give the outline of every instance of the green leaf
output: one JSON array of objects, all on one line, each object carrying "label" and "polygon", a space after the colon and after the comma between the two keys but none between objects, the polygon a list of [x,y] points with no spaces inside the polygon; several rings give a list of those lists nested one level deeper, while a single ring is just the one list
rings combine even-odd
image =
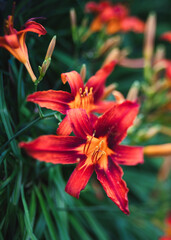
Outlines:
[{"label": "green leaf", "polygon": [[21,197],[24,208],[24,212],[25,214],[24,218],[27,232],[28,232],[29,236],[32,240],[37,240],[37,239],[33,232],[32,225],[31,225],[29,213],[27,204],[25,199],[23,187],[22,185],[21,190]]},{"label": "green leaf", "polygon": [[38,199],[40,203],[40,205],[42,209],[43,214],[48,227],[48,230],[52,240],[57,240],[57,233],[56,233],[54,225],[50,215],[48,211],[47,204],[46,205],[42,195],[36,186],[35,187],[35,191],[37,195]]}]

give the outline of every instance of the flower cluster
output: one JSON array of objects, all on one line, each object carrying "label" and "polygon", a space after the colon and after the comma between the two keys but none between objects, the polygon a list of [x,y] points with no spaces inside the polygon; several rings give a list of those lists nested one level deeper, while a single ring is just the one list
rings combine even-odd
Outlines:
[{"label": "flower cluster", "polygon": [[88,2],[85,7],[85,11],[89,13],[94,13],[96,16],[92,23],[91,24],[90,29],[92,32],[96,32],[101,30],[101,29],[105,27],[107,35],[108,34],[114,34],[121,31],[122,32],[126,32],[131,31],[139,33],[142,33],[144,30],[144,22],[142,21],[138,18],[134,16],[130,16],[128,8],[124,5],[119,3],[118,4],[114,4],[108,1],[103,1],[99,3],[94,2],[92,1],[93,2]]}]

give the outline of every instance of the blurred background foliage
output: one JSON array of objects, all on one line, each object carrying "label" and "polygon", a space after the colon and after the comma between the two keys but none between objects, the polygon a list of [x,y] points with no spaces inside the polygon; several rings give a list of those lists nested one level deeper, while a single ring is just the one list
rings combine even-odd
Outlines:
[{"label": "blurred background foliage", "polygon": [[[94,176],[85,189],[78,200],[65,193],[64,189],[68,178],[75,166],[63,166],[41,163],[32,159],[18,149],[18,142],[30,140],[44,134],[54,134],[62,116],[57,113],[55,118],[51,116],[40,119],[34,104],[25,102],[27,95],[34,91],[34,85],[22,64],[15,59],[4,49],[0,48],[0,144],[1,148],[0,157],[0,239],[21,239],[25,240],[46,239],[60,240],[79,239],[87,240],[91,239],[106,240],[120,239],[125,240],[157,239],[164,234],[164,219],[171,208],[170,204],[171,200],[171,183],[169,177],[162,181],[157,177],[163,162],[164,158],[145,158],[145,164],[133,167],[124,167],[124,178],[130,190],[128,195],[129,199],[130,215],[126,216],[108,199]],[[94,58],[94,49],[99,40],[99,33],[96,33],[85,42],[77,46],[73,43],[69,13],[71,8],[75,8],[77,16],[77,25],[80,25],[84,16],[90,22],[93,16],[89,14],[85,16],[84,7],[88,1],[82,0],[67,0],[63,1],[57,0],[40,1],[25,0],[16,2],[14,24],[17,30],[30,18],[41,17],[38,21],[46,28],[47,34],[39,38],[36,34],[28,33],[26,40],[29,52],[30,61],[35,73],[38,77],[38,67],[43,62],[49,42],[53,36],[57,35],[57,41],[51,64],[43,80],[38,86],[38,90],[58,89],[69,90],[68,85],[63,85],[59,75],[64,72],[74,70],[80,71],[82,64],[85,63],[87,67],[87,78],[94,74],[100,67],[105,57]],[[171,30],[171,16],[170,12],[171,4],[170,0],[140,1],[131,0],[129,1],[118,1],[127,5],[130,9],[131,15],[137,16],[145,22],[150,12],[156,13],[157,19],[156,46],[162,44],[166,49],[166,57],[171,60],[171,44],[161,41],[159,37],[163,32]],[[125,95],[135,81],[144,82],[143,69],[130,69],[117,66],[107,81],[107,86],[111,83],[118,83],[118,89]],[[128,144],[144,145],[166,143],[170,141],[169,137],[163,134],[158,134],[149,141],[141,136],[149,131],[150,127],[163,121],[155,120],[149,123],[145,118],[139,129],[132,129],[127,139]],[[123,35],[122,48],[127,47],[130,52],[129,58],[142,57],[143,45],[143,34],[127,33]],[[0,36],[4,35],[3,28],[3,21],[11,14],[13,2],[0,0]],[[51,114],[50,110],[43,109],[44,114]],[[167,126],[171,125],[167,117]],[[15,139],[8,143],[11,138]]]}]

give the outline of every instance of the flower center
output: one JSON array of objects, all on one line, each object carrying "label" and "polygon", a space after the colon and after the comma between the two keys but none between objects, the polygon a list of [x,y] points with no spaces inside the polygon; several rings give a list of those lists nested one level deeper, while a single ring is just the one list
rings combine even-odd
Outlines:
[{"label": "flower center", "polygon": [[81,108],[86,110],[87,112],[88,113],[92,111],[92,109],[94,101],[93,92],[93,88],[88,89],[88,87],[86,87],[84,91],[82,90],[84,89],[80,88],[78,93],[77,94],[74,101],[70,103],[70,107],[73,108]]},{"label": "flower center", "polygon": [[93,136],[89,136],[87,137],[87,141],[84,147],[84,152],[91,161],[94,165],[95,164],[100,161],[104,161],[102,160],[106,159],[108,150],[107,143],[106,139],[104,138],[99,138],[94,137],[95,133],[94,132]]}]

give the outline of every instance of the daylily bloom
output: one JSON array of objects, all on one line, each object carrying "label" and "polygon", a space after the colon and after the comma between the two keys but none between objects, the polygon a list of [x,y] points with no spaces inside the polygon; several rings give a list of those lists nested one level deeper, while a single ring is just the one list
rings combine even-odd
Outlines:
[{"label": "daylily bloom", "polygon": [[107,1],[102,1],[101,3],[89,2],[86,4],[85,9],[86,12],[92,12],[96,14],[95,18],[91,24],[90,29],[91,32],[95,32],[99,31],[104,27],[106,27],[106,32],[109,34],[113,34],[120,31],[124,32],[133,31],[138,33],[142,33],[144,30],[144,22],[137,18],[138,17],[129,16],[129,11],[127,7],[121,4],[113,4]]},{"label": "daylily bloom", "polygon": [[29,60],[28,52],[27,47],[25,41],[27,31],[28,32],[34,32],[40,35],[45,35],[46,33],[46,31],[44,27],[40,24],[36,22],[31,19],[26,22],[23,29],[19,31],[16,30],[13,26],[13,16],[8,16],[8,18],[5,23],[5,35],[4,37],[0,37],[0,47],[3,47],[7,50],[16,58],[25,65],[25,66],[33,81],[37,80],[32,70]]},{"label": "daylily bloom", "polygon": [[28,154],[34,158],[46,162],[50,162],[56,164],[68,164],[77,163],[77,166],[70,177],[65,189],[66,192],[75,197],[79,198],[80,191],[84,189],[94,170],[97,175],[97,179],[99,180],[108,196],[125,214],[129,214],[127,193],[129,192],[125,182],[122,179],[123,172],[119,164],[126,165],[135,165],[139,163],[143,163],[143,148],[139,147],[119,145],[119,144],[125,137],[127,133],[127,129],[131,126],[138,112],[139,105],[126,100],[124,103],[116,105],[99,117],[94,125],[84,109],[71,109],[68,113],[68,117],[73,131],[76,136],[64,136],[48,135],[39,137],[33,141],[27,143],[22,141],[19,145],[20,147],[25,149]]},{"label": "daylily bloom", "polygon": [[94,112],[102,113],[111,107],[115,103],[112,101],[107,101],[103,100],[103,95],[105,92],[105,85],[106,79],[113,70],[116,64],[117,63],[113,61],[106,65],[98,71],[97,71],[95,75],[91,77],[85,85],[79,73],[75,71],[64,73],[61,74],[62,81],[64,84],[68,81],[71,89],[71,93],[63,91],[58,91],[52,90],[35,92],[27,97],[27,101],[33,102],[38,104],[43,107],[54,110],[67,115],[60,124],[56,134],[65,135],[69,135],[72,130],[69,123],[67,114],[69,109],[77,108],[81,108],[86,110],[86,111],[92,119],[96,119],[96,116],[91,113]]}]

